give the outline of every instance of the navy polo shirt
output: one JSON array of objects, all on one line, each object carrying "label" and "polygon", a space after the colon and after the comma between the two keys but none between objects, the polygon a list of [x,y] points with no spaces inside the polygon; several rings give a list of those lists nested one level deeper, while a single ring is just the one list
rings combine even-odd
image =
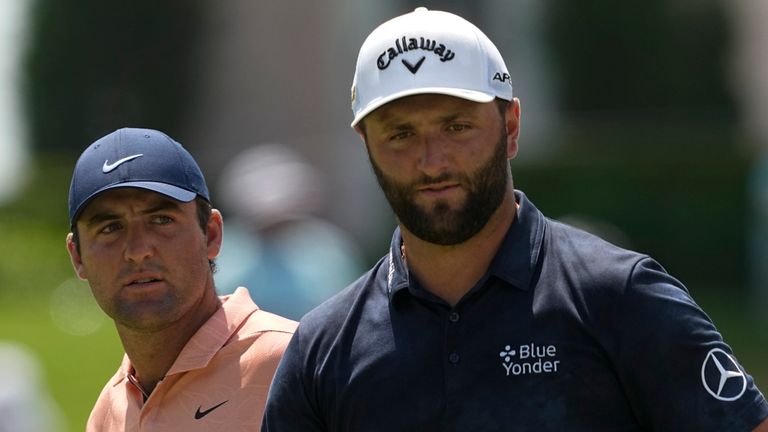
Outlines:
[{"label": "navy polo shirt", "polygon": [[648,256],[619,248],[592,235],[544,217],[522,192],[517,191],[518,214],[486,275],[453,307],[421,288],[410,276],[399,252],[402,238],[396,229],[389,254],[352,285],[305,316],[287,349],[272,384],[263,425],[263,431],[672,431],[749,431],[768,415],[768,404],[706,315],[691,298],[685,287]]}]

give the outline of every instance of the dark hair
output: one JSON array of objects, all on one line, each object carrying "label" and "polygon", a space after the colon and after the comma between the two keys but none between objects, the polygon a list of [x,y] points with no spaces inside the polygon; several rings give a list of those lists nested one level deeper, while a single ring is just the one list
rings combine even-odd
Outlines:
[{"label": "dark hair", "polygon": [[[195,200],[196,204],[198,221],[200,227],[203,232],[203,234],[207,234],[207,225],[212,213],[212,204],[202,197],[198,196]],[[208,261],[212,273],[215,273],[217,270],[215,259],[209,259]]]},{"label": "dark hair", "polygon": [[[207,200],[199,196],[195,198],[198,222],[203,234],[207,234],[207,224],[210,219],[212,212],[212,206]],[[80,254],[80,246],[79,235],[76,223],[74,223],[71,228],[73,236],[72,240],[76,247],[77,253]],[[216,266],[215,260],[208,260],[212,272],[216,272],[217,267]]]},{"label": "dark hair", "polygon": [[506,111],[508,108],[511,102],[507,100],[496,97],[495,100],[498,109],[503,121],[505,117]]}]

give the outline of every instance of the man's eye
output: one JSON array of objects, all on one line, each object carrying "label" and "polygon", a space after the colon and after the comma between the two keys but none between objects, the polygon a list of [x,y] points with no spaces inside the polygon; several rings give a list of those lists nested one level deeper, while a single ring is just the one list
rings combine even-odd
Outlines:
[{"label": "man's eye", "polygon": [[120,224],[116,222],[114,222],[108,224],[101,228],[99,232],[104,234],[108,234],[116,231],[121,228]]},{"label": "man's eye", "polygon": [[463,124],[451,124],[448,128],[450,131],[455,132],[459,132],[470,129],[469,125]]},{"label": "man's eye", "polygon": [[413,134],[409,131],[402,131],[395,134],[390,137],[390,140],[394,141],[397,140],[402,140],[407,138],[411,136]]},{"label": "man's eye", "polygon": [[164,225],[173,222],[173,220],[170,216],[157,215],[152,218],[152,222],[156,224]]}]

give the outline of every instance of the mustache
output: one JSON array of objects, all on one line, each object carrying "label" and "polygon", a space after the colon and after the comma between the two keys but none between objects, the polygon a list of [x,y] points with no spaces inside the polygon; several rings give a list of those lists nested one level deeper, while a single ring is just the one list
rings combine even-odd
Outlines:
[{"label": "mustache", "polygon": [[165,270],[166,270],[164,266],[157,264],[142,264],[144,265],[137,266],[129,265],[121,269],[118,273],[118,278],[126,278],[130,277],[135,274],[144,273],[153,273],[164,274]]},{"label": "mustache", "polygon": [[413,185],[424,186],[428,186],[433,184],[437,184],[449,181],[463,182],[464,179],[459,175],[455,175],[447,172],[436,176],[430,176],[422,174],[417,180],[413,182]]}]

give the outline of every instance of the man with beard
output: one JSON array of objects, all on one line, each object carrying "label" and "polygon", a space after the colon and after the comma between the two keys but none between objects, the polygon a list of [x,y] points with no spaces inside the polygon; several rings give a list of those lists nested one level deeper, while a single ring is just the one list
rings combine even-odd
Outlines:
[{"label": "man with beard", "polygon": [[303,318],[273,379],[262,428],[266,431],[636,431],[647,430],[768,431],[768,403],[685,287],[648,256],[619,248],[594,236],[544,217],[523,193],[514,189],[508,163],[517,154],[521,112],[520,101],[514,97],[506,66],[496,47],[477,27],[452,14],[421,9],[386,22],[372,32],[361,47],[352,88],[353,126],[363,139],[376,176],[399,221],[388,254],[356,282]]}]

